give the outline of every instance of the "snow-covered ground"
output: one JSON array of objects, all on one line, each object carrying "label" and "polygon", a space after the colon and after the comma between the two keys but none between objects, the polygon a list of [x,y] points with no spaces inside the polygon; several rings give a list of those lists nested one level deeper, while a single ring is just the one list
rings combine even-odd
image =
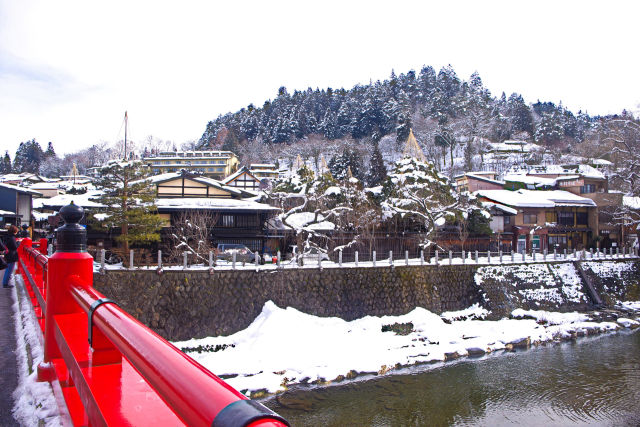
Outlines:
[{"label": "snow-covered ground", "polygon": [[[537,343],[566,339],[579,335],[611,331],[640,325],[640,306],[631,319],[622,318],[617,322],[593,322],[588,314],[514,310],[512,318],[495,321],[475,320],[484,318],[487,311],[478,306],[462,311],[438,315],[420,307],[403,316],[366,317],[352,321],[308,315],[290,307],[281,309],[272,302],[266,302],[261,313],[248,328],[230,336],[188,340],[174,343],[178,348],[199,348],[200,352],[188,351],[189,355],[216,374],[223,376],[230,385],[247,393],[262,390],[272,393],[285,390],[288,383],[323,382],[350,377],[357,373],[385,373],[397,367],[446,360],[460,356],[473,355]],[[383,325],[402,324],[412,332],[404,336],[391,331],[382,332]],[[206,351],[217,346],[225,348],[217,351]]]},{"label": "snow-covered ground", "polygon": [[[638,258],[629,254],[609,254],[584,252],[567,253],[566,256],[562,253],[544,255],[540,253],[533,254],[503,253],[502,259],[498,254],[492,253],[489,258],[486,252],[480,252],[476,261],[475,252],[466,252],[463,260],[459,251],[450,258],[448,252],[439,251],[437,265],[457,265],[464,264],[497,265],[540,263],[552,261],[565,261],[569,262],[577,260],[611,260],[634,259]],[[318,268],[319,264],[315,260],[307,263],[302,267],[298,266],[294,260],[283,260],[279,266],[275,264],[255,265],[255,263],[236,263],[235,269],[256,270],[273,270],[279,268]],[[357,262],[346,262],[340,263],[328,261],[322,261],[321,268],[336,268],[373,267],[375,263],[371,260],[361,260]],[[429,261],[420,258],[394,259],[393,266],[413,265],[436,265],[435,256]],[[375,266],[390,266],[389,254],[378,253]],[[232,262],[218,261],[213,270],[228,270],[234,268]],[[188,264],[187,269],[192,270],[208,270],[210,266],[203,264]],[[126,269],[121,262],[116,264],[105,264],[105,270]],[[183,265],[163,265],[163,270],[183,270]],[[99,272],[101,268],[100,262],[94,261],[94,272]],[[157,266],[141,266],[135,268],[156,270]],[[399,255],[395,253],[394,258]]]},{"label": "snow-covered ground", "polygon": [[[12,292],[17,345],[16,355],[18,367],[18,386],[13,393],[14,403],[13,416],[21,426],[34,426],[43,425],[49,427],[56,427],[62,425],[59,412],[51,386],[48,382],[36,382],[36,367],[43,359],[42,336],[34,314],[31,302],[24,293],[20,294],[14,286]],[[12,280],[18,281],[22,280],[18,275],[14,275]],[[28,359],[27,354],[31,355],[32,361]]]}]

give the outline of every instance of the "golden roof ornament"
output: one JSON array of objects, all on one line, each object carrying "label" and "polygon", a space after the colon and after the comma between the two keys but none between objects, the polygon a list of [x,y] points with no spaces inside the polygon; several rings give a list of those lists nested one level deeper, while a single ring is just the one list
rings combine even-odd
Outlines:
[{"label": "golden roof ornament", "polygon": [[421,162],[426,162],[426,157],[423,152],[416,139],[411,129],[404,148],[403,153],[403,157],[411,157]]}]

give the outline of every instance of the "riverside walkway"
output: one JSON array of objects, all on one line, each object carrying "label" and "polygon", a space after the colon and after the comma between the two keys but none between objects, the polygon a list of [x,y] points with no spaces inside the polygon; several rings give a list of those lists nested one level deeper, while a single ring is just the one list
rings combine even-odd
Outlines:
[{"label": "riverside walkway", "polygon": [[18,425],[12,415],[13,401],[13,393],[17,386],[17,380],[16,343],[14,318],[12,309],[13,301],[12,293],[15,289],[8,289],[0,288],[0,396],[0,426],[6,427]]}]

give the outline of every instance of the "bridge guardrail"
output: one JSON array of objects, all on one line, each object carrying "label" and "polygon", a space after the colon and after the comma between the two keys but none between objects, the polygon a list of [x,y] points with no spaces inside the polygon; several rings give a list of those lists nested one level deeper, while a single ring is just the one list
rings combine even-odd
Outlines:
[{"label": "bridge guardrail", "polygon": [[288,425],[287,421],[259,403],[250,400],[141,323],[93,288],[93,259],[86,251],[86,232],[77,223],[84,213],[78,206],[68,205],[60,211],[66,224],[57,230],[58,250],[50,257],[46,257],[46,239],[35,245],[30,239],[24,239],[19,248],[19,269],[44,334],[44,360],[38,367],[38,380],[52,382],[54,391],[58,390],[58,402],[64,402],[61,412],[66,423],[74,425],[157,425],[282,427]]}]

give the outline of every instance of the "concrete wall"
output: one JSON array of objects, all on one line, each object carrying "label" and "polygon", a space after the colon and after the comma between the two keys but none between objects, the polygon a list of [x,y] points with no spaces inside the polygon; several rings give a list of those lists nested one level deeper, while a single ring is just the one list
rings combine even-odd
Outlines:
[{"label": "concrete wall", "polygon": [[[591,303],[581,292],[581,284],[571,263],[551,263],[545,264],[502,266],[455,265],[451,266],[410,266],[354,268],[294,269],[263,271],[244,270],[228,271],[164,271],[161,275],[152,270],[113,270],[94,275],[94,287],[119,303],[123,308],[166,338],[176,340],[231,334],[246,328],[258,315],[266,301],[271,300],[280,307],[291,307],[316,316],[336,316],[349,321],[363,316],[401,315],[419,306],[438,313],[466,308],[477,302],[491,310],[493,318],[508,315],[513,308],[565,310],[588,309]],[[626,281],[635,279],[636,287],[640,276],[639,262],[628,262]],[[616,275],[619,269],[609,268],[599,272],[603,281],[607,283],[606,275]],[[618,292],[616,298],[624,297],[624,292]],[[593,268],[588,268],[589,274],[596,274]]]}]

